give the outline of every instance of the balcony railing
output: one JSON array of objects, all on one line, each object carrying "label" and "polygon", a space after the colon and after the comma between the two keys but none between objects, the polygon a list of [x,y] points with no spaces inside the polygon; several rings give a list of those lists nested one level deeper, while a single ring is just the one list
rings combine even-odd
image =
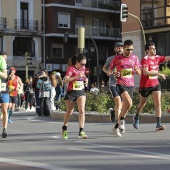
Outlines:
[{"label": "balcony railing", "polygon": [[6,28],[6,21],[7,23],[6,18],[4,18],[0,17],[0,29]]},{"label": "balcony railing", "polygon": [[75,0],[75,6],[89,7],[94,8],[108,9],[112,10],[116,9],[120,9],[120,0],[115,1],[111,0],[85,0],[79,1],[81,0]]},{"label": "balcony railing", "polygon": [[28,29],[34,31],[38,31],[38,21],[32,20],[27,20],[15,19],[15,24],[14,28],[17,29]]},{"label": "balcony railing", "polygon": [[119,37],[121,36],[120,31],[120,29],[118,28],[114,28],[100,27],[96,26],[82,25],[76,25],[75,30],[76,33],[78,33],[78,28],[82,26],[83,27],[85,28],[85,33],[88,35],[92,36],[107,37]]}]

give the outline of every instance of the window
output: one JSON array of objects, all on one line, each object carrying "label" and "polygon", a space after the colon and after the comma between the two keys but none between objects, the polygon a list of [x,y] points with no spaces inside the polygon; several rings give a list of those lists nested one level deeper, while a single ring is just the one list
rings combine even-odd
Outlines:
[{"label": "window", "polygon": [[58,27],[61,28],[70,28],[70,14],[62,13],[58,13]]},{"label": "window", "polygon": [[61,45],[53,44],[52,47],[52,58],[63,58],[63,46]]},{"label": "window", "polygon": [[13,42],[13,56],[24,56],[25,52],[31,53],[31,57],[35,57],[35,44],[33,40],[31,39],[33,38],[18,37],[17,36]]},{"label": "window", "polygon": [[28,3],[21,3],[20,16],[21,17],[20,20],[20,28],[23,29],[28,29],[29,25],[28,24],[28,19],[29,21],[28,16]]}]

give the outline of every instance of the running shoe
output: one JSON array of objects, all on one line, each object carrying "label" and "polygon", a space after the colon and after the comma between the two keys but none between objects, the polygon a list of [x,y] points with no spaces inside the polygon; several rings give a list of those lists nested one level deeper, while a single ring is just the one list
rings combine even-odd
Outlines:
[{"label": "running shoe", "polygon": [[85,133],[84,131],[83,131],[79,133],[78,138],[79,139],[87,139],[88,137]]},{"label": "running shoe", "polygon": [[119,128],[121,132],[125,132],[125,120],[123,119],[124,120],[120,120],[119,123]]},{"label": "running shoe", "polygon": [[139,117],[135,116],[133,116],[133,124],[134,128],[139,129]]},{"label": "running shoe", "polygon": [[62,138],[64,139],[68,139],[68,134],[66,130],[64,130],[66,131],[62,130]]},{"label": "running shoe", "polygon": [[7,133],[6,129],[3,129],[2,136],[2,138],[6,138],[7,137]]},{"label": "running shoe", "polygon": [[109,108],[110,117],[110,121],[113,122],[115,122],[115,112],[113,108]]},{"label": "running shoe", "polygon": [[165,126],[160,123],[159,122],[156,126],[156,131],[158,131],[165,130]]},{"label": "running shoe", "polygon": [[8,119],[8,123],[12,123],[12,120],[10,119]]},{"label": "running shoe", "polygon": [[115,128],[111,129],[113,130],[113,134],[118,137],[121,137],[122,136],[118,127],[116,130]]}]

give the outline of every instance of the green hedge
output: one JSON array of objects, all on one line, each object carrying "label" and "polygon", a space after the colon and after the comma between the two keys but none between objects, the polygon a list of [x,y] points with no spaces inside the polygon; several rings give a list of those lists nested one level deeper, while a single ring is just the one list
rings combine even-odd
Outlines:
[{"label": "green hedge", "polygon": [[[108,113],[108,110],[110,107],[114,108],[114,101],[111,96],[109,92],[107,91],[105,92],[100,92],[96,95],[92,93],[87,92],[86,94],[87,96],[86,100],[86,104],[85,108],[86,112],[93,111],[95,111],[101,114],[105,114]],[[170,112],[167,110],[170,110],[170,92],[166,91],[162,91],[161,99],[162,105],[162,112]],[[139,102],[139,93],[137,88],[134,93],[133,101],[133,105],[129,112],[130,114],[134,113],[135,110]],[[154,104],[150,96],[148,99],[148,101],[142,112],[145,113],[153,113],[154,109]],[[66,108],[65,103],[63,98],[62,98],[59,104],[60,104],[60,109],[64,111],[66,110]],[[77,107],[75,107],[75,110],[77,110]]]}]

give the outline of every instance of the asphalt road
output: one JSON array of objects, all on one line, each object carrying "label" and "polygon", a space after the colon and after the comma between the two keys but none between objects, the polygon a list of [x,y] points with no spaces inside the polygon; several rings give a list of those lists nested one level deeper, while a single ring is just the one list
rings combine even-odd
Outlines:
[{"label": "asphalt road", "polygon": [[0,170],[61,170],[117,170],[170,170],[170,124],[166,124],[166,131],[155,132],[155,124],[142,124],[139,130],[134,129],[131,124],[126,124],[126,131],[121,138],[113,136],[112,131],[113,123],[86,123],[85,130],[89,137],[88,139],[77,139],[78,131],[78,122],[70,122],[68,126],[69,134],[69,139],[64,141],[61,137],[61,130],[62,122],[48,117],[37,117],[34,112],[15,112],[13,118],[13,123],[8,125],[8,137],[5,139],[0,138]]}]

